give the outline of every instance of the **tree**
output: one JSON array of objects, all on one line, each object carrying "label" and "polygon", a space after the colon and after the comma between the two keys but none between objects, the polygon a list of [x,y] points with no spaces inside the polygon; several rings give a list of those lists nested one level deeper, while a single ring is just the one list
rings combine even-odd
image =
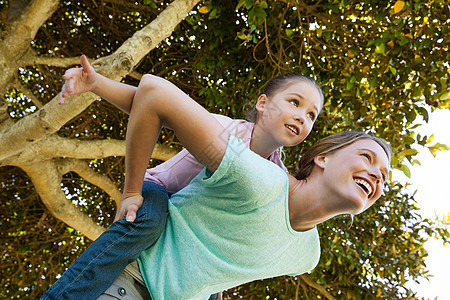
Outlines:
[{"label": "tree", "polygon": [[[243,118],[243,108],[257,96],[265,82],[276,74],[293,71],[312,76],[322,86],[327,102],[308,141],[297,147],[286,149],[286,164],[292,171],[302,150],[320,137],[343,130],[356,129],[373,133],[390,141],[396,152],[393,164],[408,174],[408,165],[418,163],[415,156],[419,150],[427,148],[434,153],[447,147],[415,133],[416,123],[428,122],[428,110],[448,109],[450,93],[447,83],[449,70],[449,6],[443,1],[400,1],[390,4],[380,1],[278,1],[242,0],[238,2],[186,0],[163,1],[149,0],[131,2],[110,0],[77,2],[48,0],[18,1],[0,0],[1,24],[0,55],[0,90],[4,100],[0,102],[0,161],[2,189],[1,236],[3,297],[40,296],[55,279],[111,222],[123,182],[124,133],[126,129],[126,116],[104,101],[97,101],[92,93],[74,97],[61,106],[56,103],[64,69],[78,64],[81,52],[87,55],[98,72],[110,78],[136,85],[142,73],[153,73],[171,80],[212,112]],[[413,292],[403,287],[407,276],[414,278],[426,276],[423,242],[433,234],[448,242],[447,225],[420,218],[414,205],[414,199],[401,184],[393,182],[386,190],[386,195],[374,208],[357,218],[350,228],[342,217],[321,225],[322,260],[311,274],[292,278],[284,277],[250,283],[227,292],[230,299],[237,296],[258,299],[266,295],[283,299],[314,297],[367,299],[376,297],[395,298],[413,297]],[[181,148],[171,132],[165,130],[154,153],[152,164],[168,159]]]}]

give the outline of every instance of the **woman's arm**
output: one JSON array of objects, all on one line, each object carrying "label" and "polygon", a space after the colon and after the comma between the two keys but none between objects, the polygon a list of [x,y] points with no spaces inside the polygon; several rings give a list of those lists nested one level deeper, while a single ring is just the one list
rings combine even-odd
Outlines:
[{"label": "woman's arm", "polygon": [[145,75],[142,79],[136,92],[130,114],[126,139],[126,173],[123,200],[136,196],[140,196],[144,176],[150,157],[159,135],[162,125],[173,129],[179,140],[197,160],[212,171],[217,169],[225,153],[228,142],[229,134],[225,129],[209,112],[174,85],[166,80],[153,75]]},{"label": "woman's arm", "polygon": [[94,93],[116,106],[124,112],[129,113],[131,109],[133,98],[137,89],[136,87],[118,82],[107,78],[97,73],[89,63],[85,55],[81,55],[80,60],[82,68],[72,68],[66,71],[62,78],[65,80],[62,90],[60,94],[60,99],[59,103],[62,104],[66,97],[90,91]]}]

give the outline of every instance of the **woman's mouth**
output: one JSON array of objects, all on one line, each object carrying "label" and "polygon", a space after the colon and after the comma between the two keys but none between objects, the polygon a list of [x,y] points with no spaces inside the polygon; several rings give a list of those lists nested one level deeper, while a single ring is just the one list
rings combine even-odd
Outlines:
[{"label": "woman's mouth", "polygon": [[354,178],[355,183],[366,193],[368,197],[371,195],[373,190],[369,182],[368,182],[364,179],[358,178]]}]

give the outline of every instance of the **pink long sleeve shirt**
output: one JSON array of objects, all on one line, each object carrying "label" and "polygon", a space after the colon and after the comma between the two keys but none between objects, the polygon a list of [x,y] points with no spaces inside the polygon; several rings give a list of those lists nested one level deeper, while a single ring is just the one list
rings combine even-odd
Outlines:
[{"label": "pink long sleeve shirt", "polygon": [[[145,176],[144,180],[155,182],[163,186],[171,193],[175,193],[187,186],[192,179],[205,167],[200,163],[185,149],[184,149],[169,160],[153,168],[147,170]],[[228,117],[214,114],[214,116],[229,133],[242,140],[247,147],[249,147],[252,133],[255,124],[244,120],[236,119],[232,119]],[[274,151],[267,159],[280,167],[286,172],[288,172],[282,161],[277,151]]]}]

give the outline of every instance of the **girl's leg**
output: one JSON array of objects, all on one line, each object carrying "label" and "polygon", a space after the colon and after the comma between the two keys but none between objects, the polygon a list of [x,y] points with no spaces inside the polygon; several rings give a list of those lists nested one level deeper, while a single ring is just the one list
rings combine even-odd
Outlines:
[{"label": "girl's leg", "polygon": [[141,252],[151,246],[160,236],[165,227],[168,211],[168,204],[169,194],[165,188],[153,182],[144,182],[142,193],[144,200],[142,207],[138,211],[137,216],[134,222],[130,223],[123,218],[113,223],[107,231],[91,244],[88,248],[71,266],[62,276],[44,295],[41,299],[94,299],[107,289],[122,272],[128,264],[137,259]]},{"label": "girl's leg", "polygon": [[[108,289],[107,289],[95,300],[152,300],[139,269],[138,263],[135,261],[129,264],[125,269],[117,278]],[[212,294],[207,300],[216,300],[219,294]]]},{"label": "girl's leg", "polygon": [[125,270],[120,274],[110,287],[101,294],[96,300],[151,300],[151,297],[142,277],[140,274],[139,268],[136,261],[127,266]]}]

